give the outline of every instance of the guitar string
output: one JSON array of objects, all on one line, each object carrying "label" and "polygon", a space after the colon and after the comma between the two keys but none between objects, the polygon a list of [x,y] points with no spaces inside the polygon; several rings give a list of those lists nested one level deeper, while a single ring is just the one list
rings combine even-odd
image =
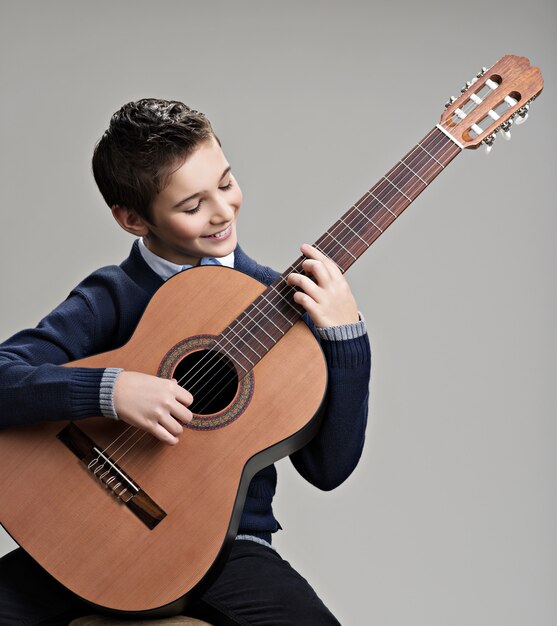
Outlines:
[{"label": "guitar string", "polygon": [[[369,219],[361,213],[356,218],[356,222],[350,222],[351,216],[347,215],[352,211],[350,209],[339,221],[320,238],[321,242],[319,245],[323,248],[327,248],[325,255],[333,257],[336,253],[338,248],[340,248],[340,252],[345,255],[347,253],[352,256],[348,246],[343,245],[349,241],[353,241],[353,238],[347,230],[342,228],[342,221],[356,234],[363,224],[367,223],[369,226]],[[412,186],[417,185],[419,191],[420,183],[425,187],[429,184],[421,180],[421,177],[417,177],[413,170],[417,170],[427,178],[430,174],[431,167],[437,168],[442,166],[438,164],[436,165],[432,163],[432,159],[426,159],[426,169],[423,168],[424,164],[423,162],[417,163],[411,159],[416,156],[409,153],[391,170],[392,176],[395,180],[397,184],[406,189],[408,193],[413,194],[415,190],[406,188],[409,178],[412,178]],[[400,166],[404,167],[405,176],[404,180],[400,181],[400,172],[394,171]],[[389,197],[384,197],[385,203],[388,203],[394,196],[399,194],[398,190],[395,192],[391,193]],[[364,207],[365,209],[371,204],[377,196],[370,195],[370,198],[366,198],[366,201],[369,200]],[[336,230],[340,226],[343,237],[347,235],[348,236],[348,240],[339,237]],[[409,165],[411,166],[412,170],[410,170],[412,174],[411,177],[406,176],[406,171]],[[431,133],[430,132],[422,142],[427,145],[427,141],[430,137]],[[362,239],[367,250],[371,244],[371,243],[366,242]],[[330,237],[331,242],[326,242],[326,237]],[[356,203],[356,206],[362,207],[364,205]],[[210,379],[205,382],[205,387],[210,381]],[[411,162],[405,165],[404,161],[408,161]],[[396,215],[395,219],[400,215],[400,213]],[[432,149],[432,145],[427,147]],[[214,386],[210,393],[214,391]],[[191,385],[188,389],[192,390]],[[385,225],[380,222],[383,227]],[[394,220],[391,220],[388,225]],[[200,389],[196,392],[199,393]],[[421,162],[423,158],[423,154],[422,157]]]},{"label": "guitar string", "polygon": [[[217,362],[221,362],[221,357],[219,353],[214,353],[214,356],[211,356],[207,359],[206,357],[196,364],[196,366],[198,369],[198,375],[199,377],[197,381],[192,381],[192,385],[189,386],[188,389],[191,393],[197,393],[201,390],[195,390],[194,386],[197,382],[199,384],[203,379],[202,372],[203,374],[203,369],[210,365],[216,358]],[[233,326],[234,322],[230,326],[229,330],[244,343],[248,350],[251,350],[256,356],[259,360],[262,356],[244,339],[235,330]],[[246,336],[246,330],[248,335],[250,335],[257,341],[266,349],[268,349],[259,340],[256,334],[254,334],[250,328],[243,323],[241,319],[234,320],[241,326],[240,332],[244,331],[244,336]],[[180,384],[186,379],[191,372],[192,368],[186,372],[178,382]],[[250,318],[249,313],[244,316],[247,317],[248,323],[253,322],[253,318]],[[224,348],[223,344],[217,342],[216,347],[220,348]],[[279,298],[279,301],[282,295],[284,294],[280,292],[283,291],[282,286],[280,291],[278,292]],[[225,337],[224,340],[234,346],[233,342]],[[222,366],[218,366],[218,374],[223,370]],[[360,224],[356,224],[352,223],[349,227],[353,224],[357,229]],[[331,231],[328,231],[325,236],[329,235],[332,237]],[[428,134],[424,140],[426,142],[429,138]],[[412,157],[412,152],[407,156]],[[287,322],[291,322],[286,316]],[[245,369],[240,362],[239,364],[244,369]],[[255,325],[256,327],[258,325],[256,320]],[[271,303],[274,307],[274,304],[271,300]],[[403,181],[403,185],[407,182]],[[278,314],[281,314],[280,310]],[[413,163],[414,166],[417,165]],[[206,382],[204,386],[206,386]]]},{"label": "guitar string", "polygon": [[[408,181],[411,180],[412,182],[412,187],[420,187],[420,182],[425,185],[412,171],[406,172],[407,168],[404,167],[405,163],[403,161],[409,160],[415,156],[415,152],[421,148],[422,148],[421,153],[425,152],[426,154],[430,151],[435,154],[432,155],[428,154],[428,156],[433,156],[433,159],[426,159],[424,154],[421,154],[421,157],[418,163],[414,162],[406,164],[413,168],[421,172],[421,168],[423,165],[423,159],[425,159],[428,169],[435,166],[434,162],[435,155],[440,156],[442,153],[437,150],[440,144],[445,148],[452,145],[446,143],[445,136],[440,137],[432,144],[427,146],[427,150],[423,149],[422,143],[427,144],[427,142],[430,138],[437,128],[435,126],[424,138],[420,143],[416,146],[400,161],[391,169],[389,173],[395,178],[397,184],[390,193],[385,196],[381,197],[379,192],[375,199],[372,194],[366,199],[364,195],[365,201],[362,203],[357,203],[353,206],[356,207],[366,209],[378,199],[384,201],[387,205],[393,197],[398,196],[397,201],[401,200],[400,191],[398,188],[399,186],[407,191],[412,195],[414,189],[408,189],[407,186]],[[337,234],[335,231],[337,227],[341,226],[340,220],[334,224],[333,228],[326,232],[320,239],[324,239],[329,235],[333,240],[333,249],[328,249],[329,255],[333,256],[332,250],[337,248],[339,246],[345,250],[348,249],[342,244],[346,243],[343,240],[339,241],[332,235]],[[351,228],[353,226],[356,230],[361,227],[361,225],[366,223],[366,217],[360,214],[357,218],[357,222],[352,221],[348,224]],[[142,439],[144,435],[141,435],[140,439],[139,439],[126,450],[119,458],[120,459],[127,455],[136,444]],[[257,307],[255,307],[257,312],[262,314],[264,318],[267,317],[267,318],[272,317],[272,310],[269,316],[265,311],[261,309],[257,310]],[[402,166],[405,173],[402,179],[400,179],[400,172],[395,171]],[[257,327],[257,320],[248,317],[249,321],[254,322]],[[284,286],[286,286],[288,290],[292,288],[285,283],[281,288],[282,291]],[[206,382],[204,386],[205,386],[216,376],[213,373],[213,377]],[[205,409],[207,405],[198,411],[200,414]],[[277,291],[277,295],[279,295],[279,301],[281,296],[281,291]],[[182,382],[187,375],[187,374],[181,378],[179,382]],[[421,173],[427,177],[425,170]],[[353,209],[349,209],[347,213],[353,212]],[[380,218],[387,217],[385,214],[380,216]],[[322,243],[323,247],[330,245]],[[397,213],[395,219],[401,214]],[[385,225],[377,220],[383,227]],[[120,445],[118,449],[119,449],[126,443]],[[390,220],[388,225],[395,220]],[[366,247],[369,247],[370,244],[366,243]],[[217,373],[223,370],[222,368],[216,372]],[[385,177],[388,182],[393,182],[391,181]],[[192,389],[192,385],[189,388],[190,392]],[[211,392],[216,388],[214,386]],[[437,166],[442,167],[438,163]],[[348,222],[349,217],[347,216],[347,221]],[[203,378],[201,378],[196,382],[198,382]],[[282,279],[286,278],[283,275]],[[342,217],[343,221],[345,216]],[[229,339],[229,343],[232,343]],[[196,393],[199,393],[199,389]],[[384,188],[382,191],[385,192]],[[297,269],[293,267],[294,270]],[[399,176],[399,178],[395,177]],[[381,182],[377,184],[381,184]],[[212,368],[213,370],[216,368]]]},{"label": "guitar string", "polygon": [[[339,238],[337,231],[339,227],[347,234],[349,232],[342,228],[341,221],[355,234],[358,236],[358,229],[361,233],[362,224],[369,226],[370,221],[367,216],[358,214],[355,221],[354,219],[354,206],[352,210],[352,215],[348,215],[349,211],[328,231],[321,237],[321,244],[317,243],[317,246],[321,245],[330,246],[330,242],[325,242],[328,235],[333,241],[337,241],[333,245],[334,248],[340,247],[350,254],[351,254],[346,245],[343,245],[346,243],[345,239]],[[410,164],[416,169],[423,169],[423,163],[424,162],[416,163],[415,154],[420,147],[424,153],[428,153],[420,143],[420,145],[413,150],[414,154],[410,153],[394,168],[392,172],[397,183],[402,186],[405,186],[408,181],[408,178],[415,178],[415,173],[408,174],[406,171]],[[371,204],[377,200],[380,202],[385,199],[385,202],[389,202],[392,196],[397,195],[398,191],[393,191],[389,189],[388,197],[384,195],[381,198],[381,193],[384,193],[384,189],[375,196],[375,198],[368,192],[366,192],[367,197],[364,197],[362,202],[356,203],[355,207],[362,207],[365,209]],[[284,274],[278,281],[280,289],[277,289],[277,285],[272,286],[278,293],[279,297],[284,296],[284,289],[294,291],[293,287],[286,284]],[[405,167],[406,178],[401,181],[400,178],[400,173],[395,170],[401,166],[401,165]],[[436,151],[439,142],[436,142],[428,146],[430,150]],[[431,137],[431,132],[424,138],[423,143],[426,143]],[[426,159],[427,163],[434,165],[434,167],[442,167],[441,165],[436,166],[432,163],[432,159]],[[247,344],[249,349],[259,356],[256,350]],[[243,325],[252,336],[257,336],[252,333],[250,328]],[[295,272],[301,270],[292,266],[291,266]],[[189,370],[180,381],[181,382],[190,372]],[[420,153],[423,162],[424,158],[424,154]],[[365,242],[366,247],[369,247],[369,243]],[[232,329],[235,335],[239,335],[233,329]],[[409,161],[409,163],[403,163],[404,160]],[[239,317],[234,323],[240,320]],[[427,176],[426,172],[421,172]],[[279,312],[280,314],[284,316],[284,314]],[[216,347],[219,347],[218,342]],[[188,388],[192,391],[191,387]],[[249,315],[246,312],[245,315]]]},{"label": "guitar string", "polygon": [[[422,142],[425,143],[431,138],[432,132],[433,134],[438,127],[434,127],[424,138],[420,143],[416,146],[402,159],[390,170],[389,174],[392,173],[395,177],[400,174],[395,170],[401,166],[409,166],[404,169],[409,169],[409,172],[403,180],[397,178],[396,181],[397,185],[393,187],[395,189],[390,195],[390,197],[382,197],[386,204],[395,196],[402,192],[397,188],[399,184],[401,188],[405,188],[408,182],[408,179],[417,179],[412,184],[419,186],[418,180],[424,184],[424,188],[430,183],[423,182],[419,176],[418,178],[413,170],[415,167],[419,172],[421,167],[423,164],[421,162],[419,163],[412,162],[410,170],[410,164],[404,162],[408,159],[412,158],[414,155],[413,153],[417,150],[421,148],[422,152],[426,152],[430,157],[433,156],[433,160],[435,160],[435,155],[431,155],[421,144]],[[365,224],[366,220],[365,216],[358,216],[357,223],[352,220],[349,224],[348,221],[350,218],[347,214],[351,212],[350,208],[342,218],[335,223],[332,229],[326,232],[321,238],[323,241],[321,245],[325,246],[331,244],[325,244],[325,238],[330,237],[333,241],[333,249],[335,249],[339,246],[350,254],[347,247],[343,245],[346,241],[340,241],[332,235],[338,234],[334,232],[337,227],[342,225],[339,223],[343,221],[350,228],[354,227],[354,233],[357,233],[359,227],[361,227],[362,223]],[[271,288],[271,290],[275,290],[277,295],[279,296],[279,304],[284,295],[284,287],[286,287],[287,291],[293,289],[291,286],[286,284],[285,279],[290,275],[282,276],[279,280],[279,284],[281,280],[285,283],[281,287],[280,292],[274,284]],[[223,369],[221,360],[221,356],[217,354],[216,357],[219,361],[221,365],[217,371],[213,373],[213,375],[210,379],[206,381],[202,388],[197,390],[196,393],[198,393],[217,375],[221,373]],[[381,200],[378,196],[370,195],[369,203],[368,201],[366,204],[355,203],[354,207],[366,209],[372,204],[374,200]],[[443,143],[443,137],[439,137],[433,145],[428,145],[429,151],[430,149],[433,153],[440,143]],[[257,306],[255,306],[256,313],[262,313],[263,318],[272,319],[273,311],[272,313],[272,309],[269,315],[262,309],[257,310]],[[243,330],[248,332],[250,334],[257,340],[257,336],[247,327],[237,319],[233,321],[233,322],[230,326],[237,321],[242,326]],[[240,340],[242,340],[246,346],[256,354],[258,358],[262,358],[258,353],[258,352],[249,346],[245,340],[240,337]],[[203,380],[203,375],[196,381],[192,381],[192,386],[189,387],[190,393],[193,389],[193,386]],[[249,314],[244,315],[248,318],[248,323],[250,322],[254,323],[257,328],[259,322],[253,318],[249,318]],[[124,435],[126,431],[124,431],[108,446],[109,448],[113,445]],[[270,305],[277,310],[279,314],[289,321],[290,321],[286,316],[276,309],[272,300],[269,300]],[[179,384],[186,378],[193,368],[189,368],[191,369],[182,377],[178,383]],[[430,159],[426,159],[426,163],[430,166],[434,166]],[[225,387],[235,381],[235,375],[232,380],[226,383],[224,386]],[[212,358],[203,365],[205,368],[215,357]],[[117,448],[115,452],[119,450],[127,442],[125,442]],[[208,405],[206,404],[203,408],[198,411],[201,413]],[[234,343],[230,340],[225,338],[233,347]],[[414,190],[406,189],[411,195]],[[390,183],[393,183],[387,177],[383,177]],[[365,243],[367,249],[371,245],[372,244]],[[427,177],[427,175],[424,170],[424,172],[420,172]],[[332,249],[328,252],[332,257]],[[132,449],[130,447],[127,452],[125,452],[123,456]],[[395,217],[395,219],[400,215],[398,213]],[[292,265],[294,271],[298,271]],[[214,370],[215,366],[208,371]],[[449,122],[446,122],[447,126],[449,126]],[[395,220],[391,220],[388,225]],[[343,234],[348,234],[345,230]],[[216,388],[214,387],[210,392],[211,392]],[[199,368],[200,361],[197,365]],[[233,333],[237,336],[239,334]],[[217,347],[223,347],[222,345]],[[442,167],[439,163],[437,164]],[[346,216],[346,223],[345,220],[345,216]],[[244,369],[243,366],[239,365]],[[438,152],[438,157],[440,154]],[[377,185],[381,184],[381,180],[379,184]],[[381,223],[382,227],[384,225]],[[384,216],[380,216],[381,218]],[[235,331],[231,329],[233,332]]]},{"label": "guitar string", "polygon": [[[224,368],[218,363],[213,368],[209,369],[209,373],[213,370],[213,376],[210,378],[204,378],[203,368],[196,373],[198,377],[197,379],[190,381],[190,383],[187,387],[190,392],[195,395],[201,391],[209,384],[210,384],[214,377],[220,375]],[[339,246],[347,251],[347,247],[344,245],[345,241],[343,240],[339,240],[338,234],[336,231],[341,225],[340,221],[339,221],[323,236],[322,240],[325,240],[328,234],[336,243],[333,244],[333,249]],[[254,353],[258,359],[262,356],[244,339],[240,336],[240,338],[244,343],[248,349]],[[361,226],[361,222],[362,222],[367,218],[359,216],[359,218],[355,224],[353,220],[350,225],[357,229]],[[193,368],[190,368],[178,382],[181,383],[185,380],[190,373]],[[213,360],[219,360],[219,356],[215,356],[212,360],[210,359],[204,363],[204,367],[210,365]],[[244,328],[250,334],[254,337],[256,337],[249,327],[244,326],[240,319],[240,323]],[[416,156],[415,155],[409,155],[404,159],[412,161],[412,165],[416,168],[417,164],[413,162],[411,156]],[[270,315],[266,315],[266,311],[260,309],[261,313],[268,318],[273,316],[272,310]],[[430,137],[431,133],[426,136],[423,143],[427,143],[427,141]],[[393,172],[395,173],[394,179],[395,178],[397,183],[401,184],[399,180],[396,178],[397,172]],[[280,292],[285,290],[281,287],[281,291],[278,291],[279,297],[284,295]],[[196,389],[196,385],[203,383],[202,387]],[[217,342],[217,347],[222,347],[222,343]],[[418,169],[421,169],[424,163],[420,163]],[[251,321],[257,325],[258,321],[253,319]],[[402,186],[406,185],[406,180],[402,181]],[[232,330],[237,337],[239,336],[233,329]],[[291,320],[287,318],[286,319],[291,325]],[[279,315],[285,316],[280,311],[279,310]],[[427,159],[428,166],[431,160]],[[424,155],[420,153],[422,160]],[[199,362],[195,365],[199,368]],[[387,201],[390,199],[386,198],[384,199]],[[286,287],[292,289],[289,285]],[[349,234],[345,232],[342,234]],[[410,190],[409,193],[413,193]],[[363,206],[360,203],[359,206]],[[347,222],[350,220],[347,218]],[[428,175],[423,172],[426,176]],[[416,150],[414,148],[414,153]],[[202,412],[202,408],[200,412]]]},{"label": "guitar string", "polygon": [[[257,337],[257,335],[253,333],[251,329],[247,326],[243,324],[241,318],[244,316],[248,317],[248,321],[254,322],[257,327],[257,321],[249,317],[249,312],[245,312],[230,324],[231,327],[236,323],[242,326],[242,330],[247,331],[245,336],[250,335],[256,339],[261,345],[263,345],[266,350],[268,349]],[[283,281],[285,284],[281,285],[280,290],[274,285],[270,288],[275,290],[279,296],[279,303],[281,298],[284,299],[284,289],[294,291],[294,288],[286,284],[285,282],[284,276],[281,277],[277,282]],[[362,223],[370,222],[368,221],[365,216],[358,216],[358,220],[355,224],[353,220],[349,225],[346,221],[345,224],[355,233],[357,233],[357,230],[361,227]],[[344,245],[345,241],[339,241],[337,237],[333,236],[338,234],[335,231],[336,228],[342,224],[336,223],[333,228],[328,231],[323,235],[322,239],[328,236],[337,241],[342,248],[347,249]],[[240,337],[249,350],[250,350],[256,355],[258,359],[262,357],[254,347],[252,347],[244,338]],[[194,368],[192,368],[186,372],[178,382],[180,383],[185,380]],[[287,322],[291,323],[291,320],[286,315],[279,311],[279,314],[287,319]],[[194,394],[194,388],[190,385],[187,389]],[[238,334],[234,328],[229,328],[238,338]],[[369,203],[364,206],[364,210],[373,200],[373,198],[370,194],[371,199]],[[223,347],[222,345],[217,342],[215,347]],[[203,364],[203,366],[209,365],[211,360]],[[422,141],[426,142],[429,137],[431,133]],[[194,366],[199,368],[201,361]],[[337,222],[344,221],[344,215],[343,217]],[[357,204],[354,206],[362,207],[362,204]],[[292,266],[294,271],[300,271]],[[290,305],[289,300],[285,300],[286,303]],[[217,359],[221,356],[217,354],[215,357]],[[274,308],[275,303],[270,301]],[[198,379],[196,382],[200,383],[201,379]],[[416,163],[412,163],[413,166],[416,167]],[[403,181],[403,185],[406,184],[407,181]],[[297,310],[294,311],[298,314],[300,312]],[[365,243],[368,248],[370,244]],[[405,159],[412,155],[409,154]],[[228,341],[233,345],[231,340]],[[385,197],[384,200],[389,201]],[[354,225],[354,229],[350,228]],[[198,389],[195,393],[199,393]],[[225,336],[224,340],[227,340]],[[423,146],[417,146],[422,147],[423,150]],[[422,165],[420,163],[420,168]]]},{"label": "guitar string", "polygon": [[[415,156],[415,151],[421,147],[421,143],[427,144],[427,142],[431,137],[432,133],[436,132],[434,127],[426,136],[414,149],[399,162],[393,167],[389,173],[395,178],[397,184],[394,188],[397,190],[391,192],[388,197],[383,195],[383,200],[387,203],[394,197],[400,193],[398,187],[399,184],[401,188],[403,188],[411,194],[413,193],[413,189],[405,189],[409,179],[412,180],[412,187],[416,186],[420,186],[418,182],[419,178],[416,177],[414,173],[410,170],[410,174],[406,173],[405,169],[405,175],[401,181],[397,176],[401,173],[395,171],[402,166],[404,167],[404,161],[409,160]],[[325,233],[322,238],[326,238],[327,236],[331,236],[333,240],[333,249],[339,246],[339,245],[346,250],[346,246],[343,246],[344,241],[339,241],[332,236],[332,233],[335,233],[335,229],[340,226],[340,220],[334,224],[333,228]],[[428,148],[433,152],[436,152],[437,144],[442,143],[447,143],[442,141],[442,138],[439,138],[439,140],[435,142],[433,146],[428,144]],[[365,210],[373,201],[374,199],[372,195],[370,200],[364,204],[362,203],[356,203],[356,207],[363,207]],[[362,215],[355,224],[353,221],[348,226],[353,226],[357,229],[365,219]],[[130,452],[133,447],[143,438],[142,434],[139,439],[128,448],[119,459],[123,458],[126,454]],[[415,163],[413,160],[411,164],[412,169],[416,169],[421,172],[421,167],[424,163]],[[434,165],[430,159],[426,159],[426,163],[428,167],[428,169]],[[207,381],[204,386],[206,386],[215,376],[215,372],[212,378]],[[198,412],[201,414],[207,405]],[[332,250],[328,250],[329,253],[332,257]],[[266,317],[265,312],[261,311],[264,317]],[[427,175],[424,170],[423,174],[427,177]],[[180,379],[180,383],[185,377],[185,376]],[[125,443],[118,447],[119,450]],[[387,181],[392,182],[387,178],[385,177]],[[366,244],[367,248],[371,244]],[[422,159],[424,158],[424,155],[421,155]],[[217,371],[222,371],[222,368]],[[190,385],[190,392],[192,388]],[[347,213],[351,212],[350,209]],[[280,292],[278,292],[280,298]],[[342,219],[344,220],[344,215]],[[396,216],[398,217],[398,213]],[[393,222],[391,221],[389,224]],[[345,230],[345,234],[347,234]],[[216,368],[212,368],[213,370]],[[347,220],[348,222],[348,215]]]},{"label": "guitar string", "polygon": [[[404,187],[408,181],[409,176],[406,171],[408,169],[409,163],[405,163],[405,161],[411,162],[412,166],[420,171],[423,167],[423,162],[417,163],[411,158],[415,157],[416,148],[403,159],[398,165],[393,168],[392,172],[397,183]],[[334,225],[333,229],[330,230],[323,236],[322,241],[324,242],[326,237],[329,236],[333,239],[333,248],[337,248],[339,246],[344,249],[350,254],[347,247],[343,244],[346,243],[342,240],[339,241],[338,235],[334,230],[339,227],[340,223]],[[405,179],[401,181],[400,178],[400,173],[395,170],[401,166],[405,167]],[[188,389],[194,393],[194,388],[191,386],[204,380],[200,377],[197,381],[193,381],[191,385],[188,386]],[[218,369],[214,368],[214,373],[213,377],[221,373],[222,367]],[[432,133],[430,132],[423,140],[424,144],[427,144],[427,142],[430,138]],[[352,221],[351,225],[357,229],[360,225],[361,219],[359,219],[357,225]],[[426,161],[428,169],[433,165],[430,159],[427,159]],[[257,351],[252,348],[248,343],[247,346],[251,350],[259,357]],[[416,177],[416,174],[410,169],[413,178],[415,177],[419,180],[421,180],[419,176]],[[204,387],[211,382],[212,378],[205,381]],[[429,145],[427,146],[435,151],[436,146],[434,143],[434,148]],[[427,177],[430,172],[421,171]],[[420,154],[421,159],[419,160],[422,161],[424,157],[423,154]],[[406,190],[410,193],[413,193],[413,190]],[[185,376],[179,381],[181,382],[187,376]],[[418,186],[419,188],[419,183],[413,180]],[[422,181],[425,188],[426,183]],[[337,237],[334,237],[333,234],[337,234]],[[384,199],[388,202],[388,197]],[[369,243],[368,245],[366,241],[366,246],[369,247]],[[202,390],[198,389],[197,393]],[[424,146],[419,145],[418,148]],[[347,217],[347,224],[349,219],[348,217]],[[357,205],[362,207],[362,204]],[[366,206],[372,202],[370,201]],[[390,194],[394,196],[394,193]],[[329,245],[328,243],[324,245]],[[344,221],[344,218],[341,219]],[[202,408],[200,412],[202,412]]]}]

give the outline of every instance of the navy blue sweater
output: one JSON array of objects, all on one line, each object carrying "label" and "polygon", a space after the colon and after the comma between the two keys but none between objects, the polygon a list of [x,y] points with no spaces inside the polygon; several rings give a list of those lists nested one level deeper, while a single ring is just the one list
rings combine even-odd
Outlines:
[{"label": "navy blue sweater", "polygon": [[[51,420],[77,420],[101,415],[99,392],[104,369],[58,367],[65,363],[120,347],[129,340],[149,301],[163,281],[145,262],[135,242],[128,258],[119,266],[107,266],[96,271],[80,283],[61,304],[42,320],[36,328],[23,330],[0,345],[0,427],[9,427]],[[367,418],[370,365],[370,350],[367,335],[348,340],[330,341],[318,339],[325,354],[329,379],[324,417],[319,433],[310,443],[290,457],[296,469],[307,480],[322,490],[330,490],[342,483],[352,472],[361,456]],[[272,512],[272,500],[275,492],[277,476],[275,466],[271,465],[254,476],[249,488],[238,533],[256,535],[270,541],[271,535],[280,527]],[[237,246],[234,267],[268,286],[279,276],[271,268],[257,264]]]}]

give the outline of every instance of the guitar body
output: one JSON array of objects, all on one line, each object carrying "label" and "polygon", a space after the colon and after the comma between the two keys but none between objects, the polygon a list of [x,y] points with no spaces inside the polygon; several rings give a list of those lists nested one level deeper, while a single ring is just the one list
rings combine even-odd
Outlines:
[{"label": "guitar body", "polygon": [[[186,604],[194,588],[202,588],[218,571],[236,534],[249,482],[257,471],[306,444],[319,426],[318,412],[326,389],[326,365],[320,348],[306,324],[298,321],[241,382],[233,400],[215,417],[198,417],[185,429],[177,446],[166,445],[134,429],[123,434],[128,425],[104,418],[85,419],[72,424],[104,450],[122,433],[118,445],[131,435],[138,442],[118,465],[163,513],[151,527],[104,484],[59,436],[69,422],[53,422],[1,432],[0,519],[10,535],[62,584],[91,603],[113,610],[163,615]],[[197,344],[190,338],[216,336],[266,288],[248,276],[226,267],[196,267],[167,281],[152,298],[132,338],[122,348],[68,364],[72,366],[111,367],[160,375],[161,367],[172,378],[173,366]],[[117,460],[124,448],[113,456]]]},{"label": "guitar body", "polygon": [[[175,446],[168,446],[120,422],[97,417],[72,423],[50,422],[38,426],[0,432],[0,518],[10,535],[61,583],[89,602],[114,611],[164,614],[182,606],[218,572],[237,531],[249,481],[257,471],[306,444],[319,427],[319,411],[326,388],[327,371],[321,350],[307,326],[299,320],[302,307],[296,308],[286,277],[293,271],[303,272],[303,257],[298,258],[269,289],[245,275],[225,267],[198,267],[169,279],[154,296],[130,341],[122,348],[67,365],[91,367],[117,367],[185,381],[192,371],[212,386],[197,411],[197,391],[193,387],[195,417]],[[449,100],[438,124],[313,244],[345,272],[464,148],[476,149],[484,143],[490,149],[499,131],[508,133],[511,124],[526,120],[530,104],[544,88],[540,71],[524,57],[508,55],[467,83],[460,96]],[[238,373],[231,394],[220,394],[212,381],[216,371]],[[222,367],[204,352],[222,335],[217,352],[226,351]]]}]

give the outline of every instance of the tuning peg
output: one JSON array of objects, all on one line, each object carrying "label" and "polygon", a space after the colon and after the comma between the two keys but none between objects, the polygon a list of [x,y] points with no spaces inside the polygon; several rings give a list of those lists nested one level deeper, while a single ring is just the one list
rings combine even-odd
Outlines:
[{"label": "tuning peg", "polygon": [[525,122],[528,118],[529,105],[527,104],[517,110],[516,117],[516,124],[519,125]]},{"label": "tuning peg", "polygon": [[461,94],[462,93],[466,92],[471,85],[472,85],[472,81],[467,81],[464,86],[461,90]]},{"label": "tuning peg", "polygon": [[485,73],[487,70],[487,68],[486,67],[482,67],[480,71],[476,76],[477,79],[481,78]]},{"label": "tuning peg", "polygon": [[496,138],[496,134],[494,133],[485,138],[483,141],[486,147],[485,150],[486,154],[488,154],[491,152],[494,142]]},{"label": "tuning peg", "polygon": [[510,130],[512,123],[512,119],[507,120],[509,121],[503,123],[500,128],[503,136],[506,140],[510,140],[511,139],[511,135]]},{"label": "tuning peg", "polygon": [[451,106],[451,104],[455,102],[457,99],[456,97],[452,96],[451,96],[447,102],[445,104],[445,109],[446,109]]}]

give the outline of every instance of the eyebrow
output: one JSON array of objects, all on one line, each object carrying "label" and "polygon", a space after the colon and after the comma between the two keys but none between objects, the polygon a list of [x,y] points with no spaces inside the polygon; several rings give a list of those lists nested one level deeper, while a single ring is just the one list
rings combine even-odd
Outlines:
[{"label": "eyebrow", "polygon": [[[171,208],[175,209],[180,207],[184,204],[190,200],[196,198],[204,193],[203,191],[194,194],[180,201]],[[230,164],[223,172],[219,180],[219,182],[230,172],[231,168]]]}]

